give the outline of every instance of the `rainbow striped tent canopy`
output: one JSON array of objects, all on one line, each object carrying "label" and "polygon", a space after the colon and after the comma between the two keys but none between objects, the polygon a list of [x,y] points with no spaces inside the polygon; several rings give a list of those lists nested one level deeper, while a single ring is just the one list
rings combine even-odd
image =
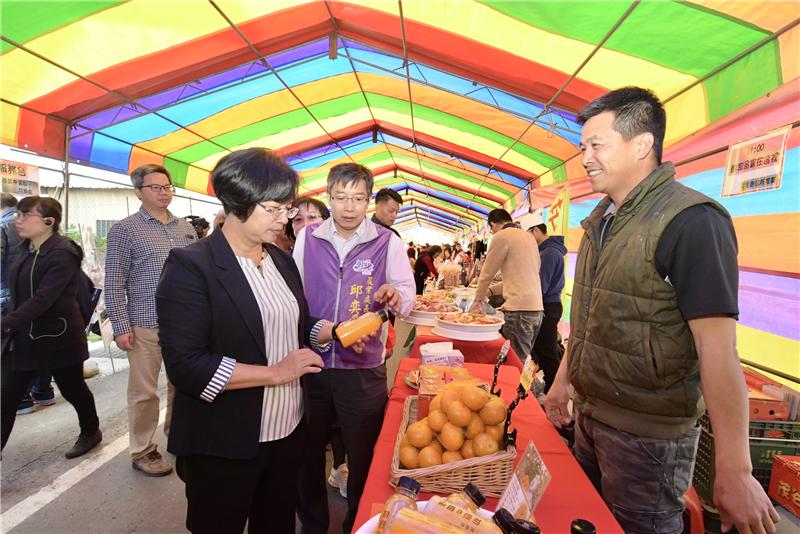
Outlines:
[{"label": "rainbow striped tent canopy", "polygon": [[528,189],[543,190],[586,180],[579,160],[577,111],[590,100],[611,89],[633,84],[650,88],[664,100],[668,114],[667,145],[674,144],[798,77],[798,6],[797,2],[724,1],[585,1],[399,0],[303,1],[289,0],[35,1],[3,0],[0,69],[2,76],[2,143],[123,173],[145,162],[164,163],[179,187],[211,194],[209,172],[220,157],[234,149],[265,145],[283,155],[302,175],[301,194],[323,194],[327,169],[337,162],[356,161],[373,169],[377,187],[392,187],[405,197],[399,228],[420,224],[450,232],[476,227],[499,204],[511,209],[527,199]]}]

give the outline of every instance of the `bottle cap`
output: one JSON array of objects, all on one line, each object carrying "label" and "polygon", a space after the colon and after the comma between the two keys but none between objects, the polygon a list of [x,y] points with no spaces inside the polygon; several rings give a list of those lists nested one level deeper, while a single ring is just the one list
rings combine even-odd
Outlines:
[{"label": "bottle cap", "polygon": [[505,534],[514,534],[516,527],[516,520],[510,512],[504,508],[499,508],[493,516],[493,520],[502,531]]},{"label": "bottle cap", "polygon": [[420,485],[419,482],[412,478],[407,476],[401,476],[398,483],[398,488],[402,488],[407,489],[414,493],[415,495],[419,493],[420,489]]},{"label": "bottle cap", "polygon": [[382,322],[384,322],[388,321],[389,317],[388,311],[384,308],[376,311],[375,313],[380,317]]},{"label": "bottle cap", "polygon": [[515,524],[514,534],[540,534],[541,532],[540,528],[535,524],[531,522],[526,520],[518,519]]},{"label": "bottle cap", "polygon": [[571,534],[596,534],[596,527],[590,522],[586,520],[582,519],[576,519],[572,521],[570,529]]},{"label": "bottle cap", "polygon": [[478,487],[471,483],[468,483],[464,490],[465,493],[470,497],[477,507],[481,507],[485,503],[486,499],[482,494],[478,488]]}]

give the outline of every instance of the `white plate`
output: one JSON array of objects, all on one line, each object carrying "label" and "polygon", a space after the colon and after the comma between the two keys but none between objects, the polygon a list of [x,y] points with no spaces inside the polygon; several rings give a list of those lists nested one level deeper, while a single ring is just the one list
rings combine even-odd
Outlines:
[{"label": "white plate", "polygon": [[492,341],[502,337],[499,331],[499,329],[494,331],[475,331],[451,330],[442,326],[440,322],[432,329],[432,333],[439,336],[457,340],[470,341]]},{"label": "white plate", "polygon": [[[504,318],[499,315],[489,317],[491,317],[498,320],[498,322],[490,324],[467,324],[451,322],[438,316],[436,319],[436,326],[440,328],[445,328],[450,331],[457,331],[473,333],[482,332],[492,332],[499,331],[504,323]],[[438,314],[442,316],[446,314]]]},{"label": "white plate", "polygon": [[[380,514],[376,514],[360,527],[354,534],[373,534],[377,528],[380,516]],[[479,507],[478,511],[478,515],[482,518],[491,520],[494,513]],[[418,501],[417,506],[420,511],[423,510],[428,501]]]},{"label": "white plate", "polygon": [[403,318],[403,322],[404,321],[410,324],[422,326],[434,326],[436,323],[435,315],[430,318],[418,316],[412,315],[414,314],[409,314]]}]

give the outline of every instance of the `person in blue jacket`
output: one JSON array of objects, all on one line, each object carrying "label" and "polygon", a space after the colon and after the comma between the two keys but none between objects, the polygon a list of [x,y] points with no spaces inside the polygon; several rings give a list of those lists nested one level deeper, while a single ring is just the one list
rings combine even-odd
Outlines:
[{"label": "person in blue jacket", "polygon": [[544,373],[545,388],[544,393],[548,392],[555,378],[560,362],[562,353],[558,338],[558,332],[557,328],[563,312],[561,294],[565,285],[565,269],[564,256],[567,252],[563,236],[548,236],[546,224],[537,224],[527,230],[532,233],[538,244],[541,262],[540,275],[544,308],[544,317],[532,350],[532,356]]}]

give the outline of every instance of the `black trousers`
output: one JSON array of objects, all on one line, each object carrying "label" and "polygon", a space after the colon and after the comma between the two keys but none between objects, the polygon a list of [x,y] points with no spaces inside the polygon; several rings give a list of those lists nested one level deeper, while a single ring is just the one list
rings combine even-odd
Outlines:
[{"label": "black trousers", "polygon": [[542,369],[544,374],[545,388],[544,392],[548,392],[555,378],[561,359],[561,352],[558,340],[558,324],[561,318],[563,311],[562,302],[544,303],[544,315],[542,323],[531,353],[534,360]]},{"label": "black trousers", "polygon": [[[50,370],[57,385],[63,397],[71,404],[77,412],[81,434],[91,434],[99,428],[99,421],[96,410],[93,395],[85,382],[83,375],[83,362],[69,366]],[[2,437],[2,448],[4,448],[12,430],[16,416],[16,411],[22,399],[27,392],[33,380],[41,371],[37,370],[13,372],[9,363],[4,362],[0,375],[0,411],[1,417],[0,422]]]},{"label": "black trousers", "polygon": [[317,374],[306,375],[306,386],[309,394],[309,435],[298,482],[298,513],[302,526],[302,532],[309,534],[324,534],[328,532],[329,520],[325,466],[325,444],[331,422],[334,418],[339,426],[346,453],[349,473],[347,487],[348,508],[343,523],[343,532],[347,534],[351,532],[372,459],[374,446],[381,429],[387,397],[385,364],[373,369],[327,369]]},{"label": "black trousers", "polygon": [[176,460],[176,470],[179,477],[184,481],[187,500],[186,528],[194,534],[242,534],[247,521],[249,534],[295,534],[296,493],[291,490],[291,482],[297,479],[298,468],[302,460],[302,445],[307,431],[305,421],[301,421],[290,435],[282,439],[260,444],[255,458],[243,460],[204,455],[179,456]]}]

